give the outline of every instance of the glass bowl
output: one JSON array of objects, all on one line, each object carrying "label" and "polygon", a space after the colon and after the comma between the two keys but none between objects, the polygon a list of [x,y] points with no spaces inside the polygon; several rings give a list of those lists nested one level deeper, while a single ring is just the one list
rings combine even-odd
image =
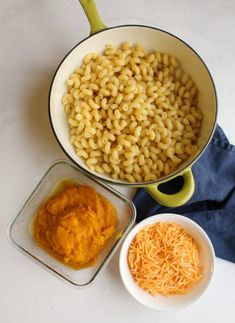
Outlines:
[{"label": "glass bowl", "polygon": [[[105,266],[111,258],[116,250],[123,240],[134,223],[136,216],[136,211],[133,203],[118,192],[112,188],[102,183],[83,173],[74,165],[70,162],[66,161],[56,161],[51,165],[28,198],[20,210],[13,222],[9,228],[9,237],[15,246],[28,255],[34,260],[42,265],[51,272],[64,279],[68,282],[76,286],[86,286],[93,282],[99,273]],[[84,269],[75,270],[65,265],[54,258],[41,248],[36,243],[31,232],[31,225],[38,208],[48,197],[59,182],[64,180],[71,180],[80,184],[90,186],[94,188],[114,205],[118,213],[118,226],[112,238],[110,239],[105,248],[101,253],[95,265]]]}]

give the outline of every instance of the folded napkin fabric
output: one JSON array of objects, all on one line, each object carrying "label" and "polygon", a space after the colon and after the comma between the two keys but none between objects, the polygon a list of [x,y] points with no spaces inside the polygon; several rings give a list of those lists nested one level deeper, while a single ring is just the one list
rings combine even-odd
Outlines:
[{"label": "folded napkin fabric", "polygon": [[192,169],[195,181],[195,191],[190,201],[181,207],[173,208],[165,207],[159,204],[147,193],[145,189],[138,189],[133,200],[137,210],[137,222],[155,214],[166,213],[175,213],[183,215],[197,222],[207,233],[211,240],[215,250],[216,256],[235,263],[235,146],[231,145],[221,128],[217,125],[213,138],[205,151],[197,162],[193,165]]}]

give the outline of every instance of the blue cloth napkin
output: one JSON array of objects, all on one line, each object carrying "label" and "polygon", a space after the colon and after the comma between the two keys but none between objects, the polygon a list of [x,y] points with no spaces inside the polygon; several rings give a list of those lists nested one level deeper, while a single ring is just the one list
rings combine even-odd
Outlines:
[{"label": "blue cloth napkin", "polygon": [[197,222],[207,233],[211,240],[214,247],[216,256],[235,263],[235,146],[231,145],[221,128],[217,126],[215,133],[209,145],[204,153],[192,168],[195,180],[195,191],[189,202],[183,206],[175,208],[171,208],[165,207],[159,204],[143,189],[138,189],[133,200],[137,210],[137,222],[138,222],[152,215],[162,213],[175,213],[183,215]]}]

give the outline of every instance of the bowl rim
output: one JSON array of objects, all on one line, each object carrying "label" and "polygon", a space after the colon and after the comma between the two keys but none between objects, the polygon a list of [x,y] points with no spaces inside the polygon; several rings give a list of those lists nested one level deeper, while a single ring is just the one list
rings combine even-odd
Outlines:
[{"label": "bowl rim", "polygon": [[[153,26],[137,24],[124,24],[116,26],[110,27],[99,31],[97,33],[91,34],[79,41],[74,47],[70,49],[60,62],[53,76],[50,86],[48,96],[48,113],[50,125],[54,135],[59,145],[62,150],[67,156],[80,170],[84,171],[99,180],[105,181],[106,183],[113,184],[121,186],[135,187],[144,187],[158,183],[168,181],[178,176],[188,168],[192,166],[201,156],[205,151],[211,140],[215,131],[217,122],[218,114],[218,97],[214,81],[211,72],[202,58],[188,43],[179,37],[168,31]],[[78,163],[76,161],[67,151],[61,142],[56,132],[51,111],[51,100],[54,82],[57,75],[61,67],[64,62],[77,47],[84,42],[90,38],[94,37],[98,34],[107,32],[107,31],[125,27],[130,27],[150,29],[164,33],[176,39],[191,50],[195,56],[197,56],[203,65],[210,79],[214,94],[215,102],[214,106],[215,110],[214,124],[208,137],[201,149],[198,155],[190,162],[185,163],[183,167],[175,171],[171,174],[164,176],[163,177],[153,181],[130,183],[126,181],[118,180],[114,180],[111,178],[103,178],[97,173],[87,169]]]},{"label": "bowl rim", "polygon": [[[119,272],[123,283],[125,287],[128,292],[137,302],[146,307],[156,311],[165,312],[171,312],[185,308],[194,303],[205,293],[211,283],[215,270],[215,255],[214,248],[206,232],[202,228],[202,227],[192,220],[183,215],[175,213],[162,213],[158,214],[155,214],[143,220],[131,229],[122,244],[119,256]],[[161,222],[173,222],[179,220],[178,222],[174,222],[184,227],[184,224],[188,224],[198,232],[208,246],[210,255],[210,266],[209,277],[205,282],[200,292],[192,299],[187,302],[187,304],[181,304],[176,308],[157,308],[146,303],[140,299],[136,297],[135,293],[129,288],[126,282],[129,280],[124,273],[124,268],[129,265],[125,260],[130,244],[137,233],[146,226],[154,223]],[[164,219],[169,216],[172,217],[172,221]]]}]

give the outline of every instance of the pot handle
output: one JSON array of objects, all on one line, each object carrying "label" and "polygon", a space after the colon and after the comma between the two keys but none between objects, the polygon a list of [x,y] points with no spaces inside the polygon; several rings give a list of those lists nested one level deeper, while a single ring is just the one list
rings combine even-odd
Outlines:
[{"label": "pot handle", "polygon": [[91,35],[100,31],[107,28],[102,21],[97,10],[95,3],[93,0],[79,0],[84,10],[89,21],[91,30],[90,31],[90,35]]},{"label": "pot handle", "polygon": [[187,202],[189,201],[193,194],[195,188],[195,184],[194,179],[192,172],[191,167],[189,167],[181,173],[176,176],[175,178],[179,176],[181,176],[184,178],[184,182],[183,186],[180,191],[174,194],[170,194],[170,195],[163,193],[159,191],[158,186],[163,183],[168,181],[170,180],[163,181],[159,183],[150,185],[145,188],[152,197],[158,202],[162,205],[169,207],[178,207],[183,205]]}]

